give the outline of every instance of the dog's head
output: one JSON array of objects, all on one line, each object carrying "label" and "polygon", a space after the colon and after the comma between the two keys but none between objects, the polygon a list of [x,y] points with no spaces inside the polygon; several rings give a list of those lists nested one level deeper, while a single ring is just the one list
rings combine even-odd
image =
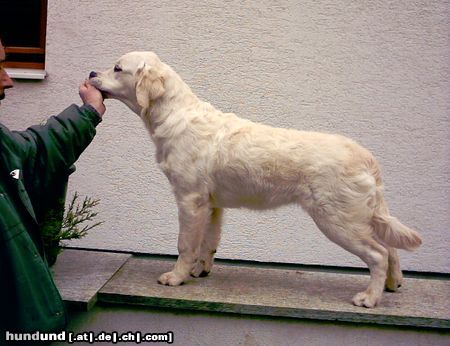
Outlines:
[{"label": "dog's head", "polygon": [[91,72],[89,77],[90,83],[100,90],[105,98],[110,98],[120,100],[139,115],[142,109],[149,108],[152,103],[163,96],[165,90],[164,86],[163,65],[157,55],[152,52],[131,52],[121,57],[113,67],[103,72]]}]

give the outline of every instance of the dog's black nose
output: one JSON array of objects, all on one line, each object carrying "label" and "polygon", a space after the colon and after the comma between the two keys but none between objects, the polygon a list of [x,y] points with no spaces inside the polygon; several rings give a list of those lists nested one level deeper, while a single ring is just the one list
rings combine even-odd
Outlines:
[{"label": "dog's black nose", "polygon": [[93,71],[91,73],[90,71],[89,78],[89,79],[97,77],[97,73]]}]

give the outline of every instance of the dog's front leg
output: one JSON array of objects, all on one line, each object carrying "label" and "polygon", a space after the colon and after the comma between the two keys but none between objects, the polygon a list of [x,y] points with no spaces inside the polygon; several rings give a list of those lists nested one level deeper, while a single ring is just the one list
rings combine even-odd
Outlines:
[{"label": "dog's front leg", "polygon": [[223,212],[223,209],[219,208],[214,208],[212,210],[210,219],[205,229],[205,232],[200,249],[199,256],[191,272],[191,276],[196,277],[203,277],[207,276],[210,272],[213,265],[215,253],[219,244],[221,233],[221,224]]},{"label": "dog's front leg", "polygon": [[172,271],[163,274],[159,277],[158,282],[165,285],[176,286],[181,284],[188,278],[193,267],[198,258],[203,237],[207,223],[211,213],[208,197],[196,193],[177,198],[179,213],[179,228],[178,249],[179,255],[176,263]]}]

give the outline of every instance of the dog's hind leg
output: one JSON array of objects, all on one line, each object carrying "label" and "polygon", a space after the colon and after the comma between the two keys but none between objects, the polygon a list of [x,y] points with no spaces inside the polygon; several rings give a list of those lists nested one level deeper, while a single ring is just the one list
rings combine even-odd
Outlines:
[{"label": "dog's hind leg", "polygon": [[340,222],[339,224],[326,222],[320,218],[313,218],[320,230],[331,240],[345,249],[359,257],[366,263],[370,271],[370,281],[366,290],[355,295],[352,300],[354,305],[370,308],[375,306],[380,302],[385,285],[387,275],[388,261],[388,251],[386,248],[371,237],[372,231],[370,225],[351,223],[344,224]]},{"label": "dog's hind leg", "polygon": [[389,253],[388,262],[388,266],[386,283],[385,287],[386,291],[393,292],[397,291],[400,286],[401,288],[403,277],[402,272],[400,268],[400,263],[396,248],[388,248]]},{"label": "dog's hind leg", "polygon": [[198,260],[200,253],[200,249],[206,227],[211,215],[211,210],[207,196],[200,195],[196,193],[177,198],[179,213],[179,228],[178,249],[179,255],[176,263],[172,271],[163,274],[159,277],[158,282],[165,285],[174,286],[182,284],[189,276],[194,264]]},{"label": "dog's hind leg", "polygon": [[215,254],[220,241],[223,209],[219,208],[212,209],[212,211],[210,219],[205,231],[200,249],[199,257],[194,266],[190,274],[194,277],[203,277],[207,276],[210,272],[213,265],[214,259]]},{"label": "dog's hind leg", "polygon": [[386,248],[372,238],[370,238],[361,240],[359,245],[348,250],[357,255],[368,265],[370,272],[370,280],[368,288],[364,291],[359,293],[354,296],[352,301],[354,305],[370,308],[376,306],[381,300],[383,291],[385,286],[388,263],[388,253]]}]

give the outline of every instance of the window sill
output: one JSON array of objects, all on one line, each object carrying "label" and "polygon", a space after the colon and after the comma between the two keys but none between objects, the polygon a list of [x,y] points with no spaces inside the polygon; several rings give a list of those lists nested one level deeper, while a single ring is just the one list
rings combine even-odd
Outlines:
[{"label": "window sill", "polygon": [[24,79],[41,80],[45,79],[48,73],[44,70],[35,69],[13,68],[7,68],[5,69],[9,76],[14,79]]},{"label": "window sill", "polygon": [[198,279],[191,278],[186,284],[176,287],[170,287],[157,284],[157,279],[161,273],[168,271],[174,264],[173,260],[162,259],[118,253],[66,249],[59,257],[54,267],[56,282],[65,301],[69,303],[84,304],[84,309],[91,307],[96,303],[120,304],[199,311],[230,313],[315,320],[339,321],[361,324],[367,323],[382,325],[445,329],[449,328],[448,294],[450,287],[450,280],[405,278],[403,286],[398,293],[384,293],[381,305],[373,309],[367,309],[356,307],[351,304],[351,295],[366,288],[369,279],[368,275],[361,275],[313,271],[305,271],[301,269],[277,269],[256,265],[249,266],[221,263],[224,261],[217,261],[210,276]]}]

